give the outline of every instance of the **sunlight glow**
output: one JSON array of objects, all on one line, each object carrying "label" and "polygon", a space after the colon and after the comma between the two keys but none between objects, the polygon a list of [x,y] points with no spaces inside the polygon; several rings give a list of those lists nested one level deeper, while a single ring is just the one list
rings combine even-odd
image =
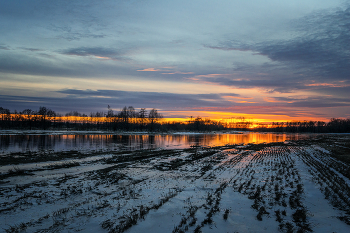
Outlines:
[{"label": "sunlight glow", "polygon": [[142,71],[151,72],[160,71],[160,69],[150,68],[144,68],[146,69],[138,70],[136,71]]},{"label": "sunlight glow", "polygon": [[340,82],[338,83],[340,84],[334,83],[317,83],[307,84],[304,86],[319,87],[338,87],[340,88],[345,87],[349,87],[350,85],[342,84],[343,81],[342,81]]}]

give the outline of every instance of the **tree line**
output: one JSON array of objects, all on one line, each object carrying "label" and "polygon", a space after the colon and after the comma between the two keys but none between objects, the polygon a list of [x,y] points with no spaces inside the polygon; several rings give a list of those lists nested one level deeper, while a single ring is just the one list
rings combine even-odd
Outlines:
[{"label": "tree line", "polygon": [[0,107],[0,129],[61,129],[92,130],[148,130],[152,131],[158,129],[160,124],[159,121],[162,117],[162,114],[158,113],[158,110],[153,108],[149,111],[142,107],[140,111],[136,111],[132,106],[122,108],[119,112],[114,113],[114,111],[108,106],[108,112],[92,112],[88,115],[80,113],[77,111],[72,111],[63,115],[47,107],[41,107],[37,110],[26,109],[20,112],[16,111],[12,112],[8,109]]},{"label": "tree line", "polygon": [[222,130],[226,129],[225,124],[224,124],[220,122],[211,120],[212,119],[198,117],[194,118],[191,117],[188,121],[184,122],[178,122],[174,121],[170,122],[166,122],[162,124],[162,128],[167,131],[215,131]]},{"label": "tree line", "polygon": [[301,132],[322,133],[350,133],[350,119],[331,118],[329,122],[319,121],[302,121],[280,122],[273,122],[270,127],[266,127],[262,126],[255,129],[255,130],[259,131],[282,132],[303,133]]},{"label": "tree line", "polygon": [[0,107],[0,129],[41,129],[45,130],[50,129],[79,130],[109,130],[114,131],[118,130],[133,131],[211,131],[228,129],[235,130],[281,132],[291,132],[296,133],[301,132],[324,133],[350,133],[350,119],[346,119],[332,118],[329,122],[317,121],[274,122],[269,125],[260,125],[259,127],[251,128],[252,124],[250,121],[242,117],[225,121],[216,121],[206,118],[197,117],[195,118],[191,117],[188,121],[183,122],[171,121],[159,121],[164,117],[154,108],[148,111],[145,107],[138,110],[131,106],[122,108],[120,111],[116,112],[108,105],[107,112],[92,112],[88,115],[73,111],[67,113],[63,115],[47,107],[41,107],[37,110],[26,109],[20,112],[16,111],[12,112],[8,109]]},{"label": "tree line", "polygon": [[192,118],[187,122],[177,122],[173,121],[163,122],[159,121],[164,117],[154,108],[148,111],[145,107],[138,110],[131,106],[122,108],[119,112],[114,112],[109,105],[106,112],[100,111],[92,112],[88,115],[74,111],[69,112],[63,115],[47,107],[41,107],[37,110],[26,109],[20,112],[16,111],[12,112],[8,109],[0,107],[0,129],[41,129],[45,130],[52,129],[79,130],[109,130],[114,131],[118,130],[133,131],[179,131],[183,130],[204,131],[223,130],[224,126],[218,122],[208,119],[204,119],[200,117]]}]

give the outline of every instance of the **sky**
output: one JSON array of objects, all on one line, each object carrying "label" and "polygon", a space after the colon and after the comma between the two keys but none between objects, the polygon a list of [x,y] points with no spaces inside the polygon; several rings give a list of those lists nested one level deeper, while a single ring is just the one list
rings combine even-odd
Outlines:
[{"label": "sky", "polygon": [[117,112],[124,106],[132,106],[137,110],[141,108],[151,109],[155,108],[167,118],[203,117],[218,118],[243,117],[262,120],[328,120],[332,118],[350,118],[350,1],[338,0],[294,0],[290,1],[270,0],[223,0],[219,1],[197,0],[186,1],[142,0],[85,0],[81,1],[23,0],[0,0],[0,107],[21,111],[25,109],[38,110],[41,105],[61,113],[76,111],[87,114],[98,111],[107,111],[108,105]]}]

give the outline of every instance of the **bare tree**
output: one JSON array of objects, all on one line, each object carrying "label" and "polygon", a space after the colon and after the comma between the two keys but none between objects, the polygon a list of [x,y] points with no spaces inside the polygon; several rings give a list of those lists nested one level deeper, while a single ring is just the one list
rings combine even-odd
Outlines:
[{"label": "bare tree", "polygon": [[108,105],[108,111],[106,117],[109,117],[110,118],[114,116],[114,114],[112,108],[111,109],[110,105]]},{"label": "bare tree", "polygon": [[26,121],[28,124],[30,131],[32,128],[32,116],[34,112],[30,109],[26,109],[22,111],[22,113],[25,117]]},{"label": "bare tree", "polygon": [[127,110],[128,117],[130,121],[130,123],[135,123],[134,121],[136,117],[136,115],[137,115],[133,106],[129,106]]},{"label": "bare tree", "polygon": [[150,122],[151,131],[155,130],[154,129],[155,122],[156,123],[163,117],[160,113],[159,114],[157,110],[153,108],[154,109],[150,110],[148,117],[148,118]]},{"label": "bare tree", "polygon": [[139,117],[141,130],[142,130],[146,123],[147,113],[146,108],[141,108],[140,112],[139,113]]},{"label": "bare tree", "polygon": [[41,125],[45,131],[46,127],[46,120],[48,109],[45,107],[41,107],[40,105],[39,110],[38,114],[39,112],[41,123]]}]

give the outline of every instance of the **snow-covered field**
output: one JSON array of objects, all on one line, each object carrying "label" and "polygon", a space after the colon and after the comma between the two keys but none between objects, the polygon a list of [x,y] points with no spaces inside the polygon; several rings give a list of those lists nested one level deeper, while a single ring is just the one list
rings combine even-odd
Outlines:
[{"label": "snow-covered field", "polygon": [[208,147],[192,147],[183,149],[157,149],[126,151],[43,151],[1,154],[0,181],[0,232],[244,232],[350,232],[350,165],[346,162],[350,154],[350,135],[329,135],[308,139],[284,142]]}]

